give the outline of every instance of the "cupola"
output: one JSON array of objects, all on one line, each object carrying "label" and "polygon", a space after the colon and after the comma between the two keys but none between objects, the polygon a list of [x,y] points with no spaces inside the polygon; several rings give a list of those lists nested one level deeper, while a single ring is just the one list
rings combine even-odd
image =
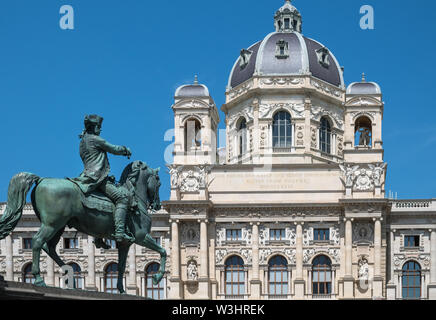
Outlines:
[{"label": "cupola", "polygon": [[285,4],[277,11],[274,18],[275,20],[275,27],[277,32],[297,32],[302,33],[302,18],[300,12],[292,5],[290,0],[286,0]]}]

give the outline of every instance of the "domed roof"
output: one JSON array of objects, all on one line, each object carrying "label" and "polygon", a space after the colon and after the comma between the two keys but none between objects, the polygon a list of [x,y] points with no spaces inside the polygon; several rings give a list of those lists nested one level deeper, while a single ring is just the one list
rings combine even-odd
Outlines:
[{"label": "domed roof", "polygon": [[176,91],[175,93],[175,97],[208,97],[210,96],[208,88],[204,85],[203,84],[199,84],[198,82],[197,75],[195,78],[194,84],[189,84],[180,86]]},{"label": "domed roof", "polygon": [[229,80],[228,87],[233,88],[241,84],[256,75],[268,75],[275,76],[312,74],[315,77],[338,87],[344,88],[344,81],[341,67],[333,54],[323,45],[316,41],[305,37],[301,34],[302,24],[301,16],[296,8],[290,4],[290,1],[286,1],[285,5],[276,12],[275,19],[276,32],[271,33],[262,40],[254,44],[250,48],[241,50],[241,55],[236,61],[230,75]]},{"label": "domed roof", "polygon": [[347,89],[346,94],[349,95],[378,95],[382,94],[380,86],[377,83],[373,82],[366,82],[365,77],[363,73],[362,82],[355,82],[350,84]]}]

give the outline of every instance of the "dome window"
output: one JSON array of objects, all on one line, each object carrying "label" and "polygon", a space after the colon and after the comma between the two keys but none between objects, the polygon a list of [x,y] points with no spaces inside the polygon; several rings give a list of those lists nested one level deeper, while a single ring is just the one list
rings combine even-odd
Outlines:
[{"label": "dome window", "polygon": [[318,62],[325,68],[329,68],[330,64],[330,60],[329,59],[330,55],[329,54],[329,50],[325,47],[316,50],[316,52],[318,58]]},{"label": "dome window", "polygon": [[276,57],[279,59],[285,59],[289,57],[289,49],[288,42],[287,42],[282,39],[276,43]]},{"label": "dome window", "polygon": [[240,53],[241,58],[240,59],[240,65],[241,69],[243,69],[249,64],[250,60],[251,57],[253,52],[249,50],[245,49],[242,49]]}]

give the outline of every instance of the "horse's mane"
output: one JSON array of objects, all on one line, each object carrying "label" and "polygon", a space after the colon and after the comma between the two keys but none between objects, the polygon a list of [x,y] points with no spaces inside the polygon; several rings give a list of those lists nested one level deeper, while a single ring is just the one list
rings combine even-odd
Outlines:
[{"label": "horse's mane", "polygon": [[121,175],[121,177],[119,182],[122,186],[126,182],[129,175],[132,171],[133,164],[135,162],[128,164],[123,171]]},{"label": "horse's mane", "polygon": [[148,169],[148,167],[146,163],[140,161],[136,161],[127,165],[123,171],[121,175],[120,182],[119,180],[120,185],[124,185],[131,175],[133,173],[141,169]]}]

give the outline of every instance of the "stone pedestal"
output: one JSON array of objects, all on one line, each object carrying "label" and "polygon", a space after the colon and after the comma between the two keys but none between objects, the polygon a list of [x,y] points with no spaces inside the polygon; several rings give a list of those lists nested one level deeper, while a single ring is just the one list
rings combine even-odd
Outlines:
[{"label": "stone pedestal", "polygon": [[183,299],[183,284],[181,280],[176,278],[172,278],[169,280],[170,288],[168,298],[171,300],[178,300]]},{"label": "stone pedestal", "polygon": [[211,299],[210,286],[210,282],[208,278],[199,278],[198,281],[198,299],[210,300]]},{"label": "stone pedestal", "polygon": [[396,285],[391,283],[389,284],[388,284],[386,288],[386,292],[387,300],[396,300]]},{"label": "stone pedestal", "polygon": [[353,299],[354,297],[354,282],[355,282],[353,277],[347,276],[349,277],[344,277],[343,282],[343,289],[344,299]]},{"label": "stone pedestal", "polygon": [[428,290],[428,299],[431,300],[436,300],[436,283],[432,283],[427,286]]},{"label": "stone pedestal", "polygon": [[250,299],[253,300],[260,300],[261,296],[261,283],[263,283],[259,280],[251,280],[250,283],[250,288],[251,294]]},{"label": "stone pedestal", "polygon": [[373,288],[373,299],[383,299],[383,278],[379,276],[375,276],[377,277],[374,277],[372,286]]},{"label": "stone pedestal", "polygon": [[302,279],[296,279],[294,282],[294,290],[295,296],[294,294],[294,299],[301,300],[303,300],[305,296],[305,281]]}]

